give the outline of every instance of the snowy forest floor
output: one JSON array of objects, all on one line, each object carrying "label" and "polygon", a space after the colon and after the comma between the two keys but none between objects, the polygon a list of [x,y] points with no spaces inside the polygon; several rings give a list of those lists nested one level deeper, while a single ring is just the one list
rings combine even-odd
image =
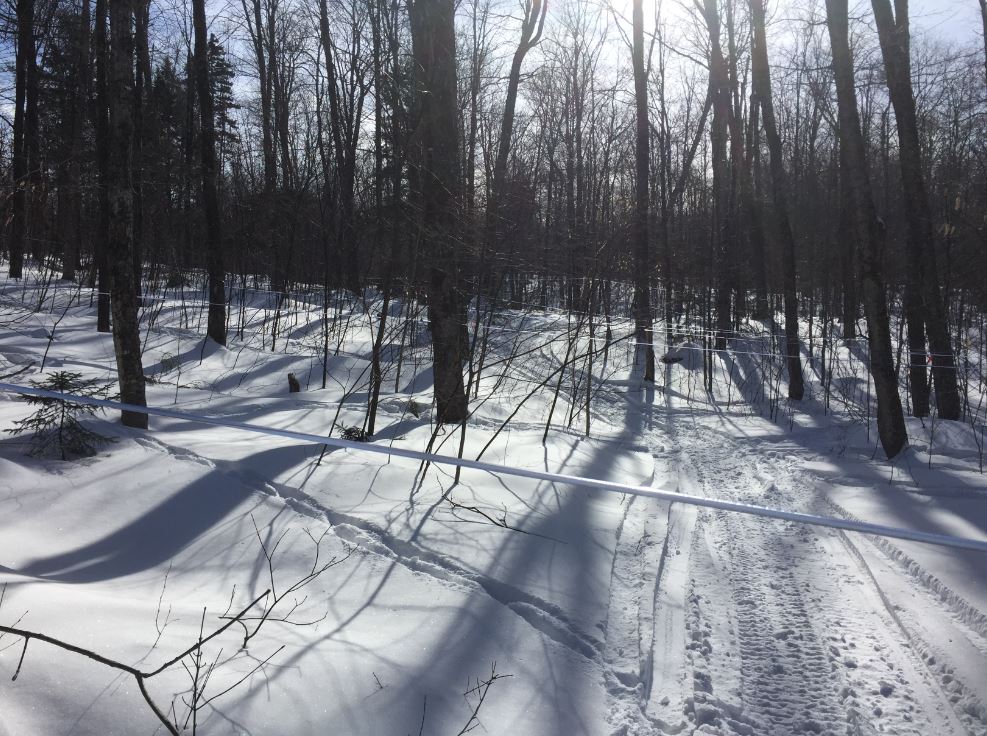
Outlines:
[{"label": "snowy forest floor", "polygon": [[[300,594],[289,624],[271,620],[244,650],[235,628],[215,642],[212,693],[249,678],[198,713],[198,730],[208,734],[460,734],[465,729],[494,734],[987,734],[987,559],[980,553],[881,539],[657,501],[464,470],[457,485],[450,470],[343,449],[327,450],[291,440],[155,417],[148,432],[125,429],[108,413],[87,425],[116,439],[95,457],[67,462],[26,456],[22,438],[0,437],[0,622],[55,636],[120,661],[152,669],[197,640],[204,610],[206,631],[274,583],[282,590],[311,570],[315,552],[339,560]],[[715,358],[719,379],[711,396],[702,391],[701,360],[685,346],[653,390],[631,379],[627,344],[618,344],[594,366],[589,437],[584,437],[577,370],[564,380],[546,442],[541,442],[556,380],[533,392],[565,359],[572,326],[564,314],[540,313],[499,316],[462,454],[495,462],[987,540],[987,486],[973,424],[909,420],[911,447],[892,464],[875,455],[874,428],[864,418],[824,412],[819,387],[801,407],[770,413],[750,395],[758,368],[739,339],[734,354]],[[372,324],[357,304],[334,326],[326,389],[321,386],[319,305],[299,299],[281,336],[271,337],[272,310],[258,296],[239,317],[247,329],[226,348],[204,343],[187,304],[170,293],[142,312],[149,405],[321,435],[363,422]],[[128,676],[34,640],[15,681],[22,642],[0,638],[0,735],[163,733]],[[0,293],[0,377],[25,385],[59,369],[111,381],[115,370],[111,337],[98,334],[87,293],[10,283]],[[374,443],[423,450],[432,436],[427,335],[395,332],[390,358],[406,343],[401,377],[390,359]],[[191,685],[179,668],[150,682],[154,697],[181,713]],[[0,430],[32,411],[15,396],[0,394]],[[455,455],[461,438],[457,428],[436,436],[436,452]],[[504,677],[491,683],[474,722],[472,715],[493,668]],[[303,393],[287,394],[288,371],[302,379]],[[270,550],[283,533],[269,572],[261,542]]]}]

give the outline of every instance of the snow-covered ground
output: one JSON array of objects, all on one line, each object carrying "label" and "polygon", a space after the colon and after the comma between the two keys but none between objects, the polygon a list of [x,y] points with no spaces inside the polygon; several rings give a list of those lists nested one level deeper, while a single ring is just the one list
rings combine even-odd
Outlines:
[{"label": "snow-covered ground", "polygon": [[[282,605],[245,648],[237,626],[207,644],[208,696],[248,678],[198,712],[198,731],[210,734],[459,734],[465,729],[494,734],[987,734],[987,558],[979,553],[876,538],[467,470],[455,485],[452,470],[348,450],[327,450],[297,441],[154,417],[148,432],[125,429],[108,413],[88,425],[117,439],[92,458],[65,462],[27,456],[18,437],[0,438],[0,624],[44,633],[148,672],[168,661],[273,585],[279,593],[335,557],[335,563]],[[910,421],[911,448],[893,465],[875,456],[873,428],[824,411],[818,381],[805,407],[772,413],[750,398],[757,363],[737,340],[737,356],[715,360],[719,377],[711,400],[702,390],[701,361],[686,347],[653,391],[629,379],[626,342],[595,358],[591,431],[565,398],[585,395],[567,373],[557,406],[552,400],[570,326],[562,314],[499,317],[462,454],[500,463],[987,540],[987,487],[970,425]],[[273,307],[256,295],[238,317],[246,328],[224,349],[202,342],[198,307],[169,294],[143,313],[149,405],[321,435],[363,422],[371,325],[359,304],[333,326],[327,386],[321,389],[321,302],[300,299],[288,305],[289,319],[272,335]],[[0,735],[165,733],[131,676],[35,639],[29,644],[14,682],[24,642],[10,635],[0,638]],[[109,380],[115,372],[111,338],[97,333],[87,291],[74,307],[67,288],[37,311],[39,289],[9,282],[0,293],[0,377],[23,385],[61,369]],[[418,351],[389,361],[374,442],[422,450],[432,438],[427,340],[417,337]],[[178,665],[146,682],[152,697],[182,722],[191,676]],[[0,430],[32,409],[11,394],[0,394]],[[434,436],[436,452],[456,455],[462,438],[458,429]],[[302,380],[303,392],[287,394],[287,372]],[[396,305],[394,344],[405,327]],[[554,425],[541,442],[550,410]]]}]

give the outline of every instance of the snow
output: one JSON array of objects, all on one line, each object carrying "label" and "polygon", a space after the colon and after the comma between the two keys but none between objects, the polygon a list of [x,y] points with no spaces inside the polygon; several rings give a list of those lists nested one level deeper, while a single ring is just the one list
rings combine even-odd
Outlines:
[{"label": "snow", "polygon": [[[196,641],[202,621],[207,632],[272,585],[281,591],[311,571],[314,557],[337,562],[285,604],[296,624],[270,620],[244,650],[238,627],[222,635],[208,651],[221,662],[209,684],[213,692],[249,678],[199,713],[199,731],[211,734],[456,734],[470,722],[481,682],[498,672],[478,713],[477,731],[495,734],[987,734],[987,568],[981,553],[863,536],[660,501],[464,470],[454,486],[452,470],[343,449],[327,450],[292,440],[154,417],[147,432],[125,429],[108,413],[89,425],[116,439],[95,457],[65,462],[27,456],[17,438],[0,439],[0,622],[47,634],[143,669],[153,669]],[[643,389],[630,374],[629,349],[622,342],[596,363],[590,437],[563,395],[543,445],[554,381],[532,395],[498,435],[520,400],[560,364],[567,327],[565,316],[506,314],[495,322],[494,343],[462,454],[499,463],[987,540],[987,482],[979,471],[980,449],[970,424],[909,420],[910,449],[892,464],[875,454],[875,430],[849,410],[826,413],[816,373],[805,406],[772,413],[755,388],[761,342],[732,340],[733,355],[716,356],[714,396],[705,395],[697,343],[679,345],[656,390]],[[149,404],[318,435],[363,423],[371,325],[358,304],[330,347],[329,380],[321,389],[319,300],[300,294],[271,351],[270,312],[259,294],[248,304],[244,334],[224,349],[201,340],[197,312],[171,294],[142,313]],[[9,635],[0,640],[0,734],[163,734],[129,675],[33,640],[13,682],[23,642]],[[108,381],[114,374],[112,341],[96,333],[87,291],[70,306],[71,289],[55,290],[42,311],[30,279],[1,288],[0,375],[23,384],[61,368]],[[418,338],[415,353],[388,367],[374,442],[423,451],[433,435],[427,340]],[[187,673],[176,667],[148,682],[153,695],[165,708],[189,695]],[[31,410],[13,396],[0,394],[0,429]],[[435,436],[436,451],[455,455],[461,441],[458,427]],[[298,375],[304,392],[287,394],[287,372]],[[270,549],[283,534],[269,571],[260,540]],[[426,410],[418,418],[408,408],[412,399]],[[402,304],[391,311],[399,330]]]}]

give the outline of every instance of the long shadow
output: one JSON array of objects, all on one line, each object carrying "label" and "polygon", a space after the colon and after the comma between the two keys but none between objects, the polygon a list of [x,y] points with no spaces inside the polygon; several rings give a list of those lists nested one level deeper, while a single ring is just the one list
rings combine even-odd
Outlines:
[{"label": "long shadow", "polygon": [[[585,722],[582,717],[593,710],[592,698],[604,698],[602,691],[591,686],[603,654],[608,588],[611,560],[599,557],[613,551],[598,538],[602,527],[593,509],[596,494],[579,489],[557,489],[556,511],[532,516],[535,523],[523,525],[529,535],[513,534],[505,538],[478,579],[487,595],[473,595],[455,618],[431,638],[439,646],[414,669],[399,674],[411,686],[392,696],[386,707],[400,711],[428,692],[427,731],[438,732],[456,724],[456,718],[466,713],[464,704],[457,698],[444,697],[440,694],[489,673],[492,662],[498,662],[498,671],[512,673],[514,679],[496,687],[510,687],[511,712],[523,714],[538,706],[551,710],[551,718],[538,720],[552,725],[540,733],[562,736],[594,733],[595,724]],[[635,444],[650,422],[654,388],[643,393],[641,406],[627,412],[627,423],[620,437]],[[613,466],[609,445],[593,452],[587,463],[580,462],[580,474],[605,478]],[[537,628],[542,634],[540,651],[517,651],[511,643],[510,626]],[[531,592],[555,610],[531,611],[531,605],[510,592],[517,589]],[[497,729],[510,734],[515,724],[500,722]],[[562,544],[546,541],[543,536],[559,540]],[[492,631],[500,632],[501,638],[491,636]],[[433,706],[437,688],[439,703]]]},{"label": "long shadow", "polygon": [[[32,560],[19,570],[20,574],[69,583],[85,583],[108,580],[145,571],[169,560],[249,501],[255,493],[234,473],[222,467],[215,467],[208,473],[175,493],[136,519],[99,539],[64,553]],[[264,468],[267,475],[274,475],[297,464],[299,447],[281,447],[258,453],[251,458],[251,463]],[[127,488],[123,478],[113,482],[119,483],[122,493],[148,492]]]},{"label": "long shadow", "polygon": [[[585,700],[590,694],[584,691],[585,680],[574,676],[580,665],[570,660],[599,654],[601,646],[593,632],[586,630],[598,602],[588,595],[590,590],[606,590],[598,584],[587,586],[586,576],[593,575],[598,550],[592,537],[590,497],[582,490],[565,490],[557,512],[543,518],[526,531],[564,541],[564,547],[535,537],[514,535],[505,540],[484,577],[489,596],[472,596],[468,605],[434,640],[445,644],[431,660],[406,676],[406,682],[415,683],[427,676],[430,681],[455,686],[485,673],[494,661],[500,662],[501,671],[514,673],[522,690],[529,690],[546,665],[553,679],[548,698],[558,714],[553,733],[562,734],[591,733],[591,725],[581,721]],[[490,587],[500,580],[509,581],[511,585],[525,590],[536,588],[539,597],[557,604],[566,613],[568,627],[581,632],[583,641],[594,642],[591,648],[580,646],[555,630],[556,623],[545,617],[543,654],[519,652],[490,635],[490,631],[504,631],[505,617],[510,622],[512,612],[521,613],[521,603],[504,603],[506,596]],[[524,618],[528,624],[538,626],[540,612]],[[573,649],[562,657],[552,651],[559,645]],[[600,472],[601,468],[590,466],[586,471],[590,476]],[[530,657],[535,660],[530,671],[523,662]],[[525,621],[516,620],[516,625],[525,626]]]},{"label": "long shadow", "polygon": [[[609,534],[594,514],[595,493],[544,486],[540,501],[519,523],[529,534],[507,533],[490,553],[490,564],[473,577],[484,594],[470,596],[451,621],[431,636],[432,647],[419,658],[415,667],[403,671],[397,662],[389,676],[409,685],[382,691],[375,707],[406,715],[411,720],[417,720],[423,696],[427,695],[427,732],[453,732],[463,725],[470,712],[458,689],[489,674],[492,662],[498,662],[498,671],[515,676],[495,689],[509,688],[510,713],[526,714],[531,708],[543,707],[549,712],[539,720],[553,725],[545,734],[593,734],[593,724],[582,721],[585,714],[598,712],[602,704],[590,705],[592,697],[603,699],[603,691],[587,685],[598,678],[607,611],[612,548],[596,536]],[[384,590],[400,567],[427,572],[433,565],[428,556],[443,553],[430,550],[427,534],[414,543],[391,539],[400,553],[383,572],[371,591],[347,611],[336,611],[340,623],[317,641],[308,642],[283,664],[288,669],[321,641],[349,642],[348,635],[374,607],[385,605]],[[580,462],[580,473],[604,478],[612,468],[612,441],[594,449],[587,463]],[[643,412],[628,412],[626,428],[619,438],[636,445],[647,421]],[[541,632],[541,652],[517,651],[515,641],[528,626]],[[562,463],[564,467],[584,445],[577,443]],[[551,695],[544,697],[546,667],[551,681]],[[654,398],[653,389],[645,393],[649,403]],[[490,636],[491,630],[500,632],[500,638]]]}]

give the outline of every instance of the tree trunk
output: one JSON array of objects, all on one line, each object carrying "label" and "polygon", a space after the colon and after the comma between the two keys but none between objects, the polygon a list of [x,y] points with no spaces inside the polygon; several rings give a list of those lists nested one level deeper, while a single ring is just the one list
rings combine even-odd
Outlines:
[{"label": "tree trunk", "polygon": [[895,15],[888,0],[872,0],[885,66],[888,86],[895,113],[899,144],[899,155],[905,204],[905,217],[908,228],[908,268],[919,287],[922,309],[932,360],[932,369],[938,414],[942,419],[958,420],[961,414],[961,404],[957,383],[956,367],[943,300],[940,290],[934,243],[934,226],[924,180],[915,103],[911,83],[910,42],[907,0],[895,0]]},{"label": "tree trunk", "polygon": [[468,416],[468,405],[463,378],[461,359],[467,347],[462,343],[466,321],[466,308],[461,271],[461,255],[458,251],[458,224],[462,185],[460,157],[454,16],[455,4],[453,0],[414,0],[409,9],[417,80],[417,101],[420,113],[420,189],[423,236],[429,260],[429,271],[427,289],[429,323],[432,337],[434,388],[437,422],[442,423],[464,422]]},{"label": "tree trunk", "polygon": [[[386,57],[383,45],[383,20],[385,9],[381,4],[376,20],[382,24],[374,33],[375,53],[375,96],[379,97],[380,112],[378,119],[383,121],[383,101],[386,91],[391,95],[390,141],[391,211],[390,252],[385,264],[381,313],[377,334],[373,347],[371,378],[371,389],[368,408],[367,433],[372,436],[375,430],[375,424],[383,375],[381,363],[381,353],[391,301],[395,273],[397,269],[402,239],[402,188],[404,165],[404,138],[398,113],[401,109],[401,87],[396,81],[400,72],[399,40],[396,29],[392,27],[389,35]],[[378,209],[383,208],[383,176],[381,172],[377,197]],[[398,17],[398,0],[392,0],[391,11],[394,20]],[[390,63],[386,77],[390,85],[389,90],[385,88],[384,59]],[[383,138],[383,129],[377,131],[378,140]],[[382,232],[382,218],[377,231]]]},{"label": "tree trunk", "polygon": [[74,281],[81,251],[82,225],[81,159],[83,147],[83,136],[90,65],[90,0],[82,0],[80,13],[77,55],[74,76],[76,87],[70,106],[70,118],[68,128],[68,161],[66,165],[66,204],[69,210],[62,220],[64,226],[60,238],[63,249],[63,264],[62,279]]},{"label": "tree trunk", "polygon": [[748,134],[746,159],[752,193],[748,196],[749,206],[748,210],[749,224],[751,266],[754,272],[755,306],[752,315],[754,319],[764,321],[772,319],[769,303],[767,268],[767,256],[761,204],[762,180],[760,168],[760,114],[756,93],[752,91],[750,101],[750,120],[748,126]]},{"label": "tree trunk", "polygon": [[107,0],[96,0],[94,42],[96,62],[96,92],[94,96],[94,122],[96,157],[99,180],[99,215],[94,250],[97,273],[97,332],[110,332],[110,279],[109,235],[110,221],[109,188],[110,146],[108,70],[107,9]]},{"label": "tree trunk", "polygon": [[906,444],[907,437],[892,356],[890,328],[883,273],[883,232],[874,207],[857,104],[853,64],[849,44],[847,0],[826,0],[827,16],[837,90],[842,163],[852,212],[852,233],[860,244],[860,269],[867,322],[871,369],[877,398],[877,414],[879,438],[888,458],[894,458]]},{"label": "tree trunk", "polygon": [[710,40],[710,68],[709,91],[712,101],[711,149],[713,176],[713,198],[714,216],[713,255],[716,260],[716,335],[714,347],[720,352],[727,349],[727,337],[732,324],[730,315],[732,286],[730,256],[733,246],[734,228],[728,187],[727,132],[732,110],[729,74],[720,43],[720,22],[716,0],[705,0],[704,13]]},{"label": "tree trunk", "polygon": [[846,168],[842,165],[843,153],[843,145],[838,142],[840,159],[839,186],[839,216],[836,235],[842,284],[842,299],[843,339],[847,344],[857,339],[857,319],[859,310],[857,252],[854,239],[851,210],[852,206]]},{"label": "tree trunk", "polygon": [[907,330],[907,337],[909,352],[909,364],[908,369],[912,406],[912,415],[916,417],[927,417],[930,411],[930,394],[927,375],[926,362],[925,320],[924,322],[921,294],[917,282],[921,277],[919,273],[910,268],[906,268],[906,281],[904,293],[903,306]]},{"label": "tree trunk", "polygon": [[635,208],[633,226],[633,238],[635,273],[633,306],[636,338],[635,364],[643,366],[643,377],[645,381],[655,382],[655,360],[650,300],[651,264],[649,241],[649,225],[650,197],[649,193],[650,137],[648,108],[647,73],[644,56],[643,0],[634,0],[632,9],[633,37],[632,55],[635,90],[636,133],[635,138]]},{"label": "tree trunk", "polygon": [[[110,266],[111,304],[113,319],[113,334],[121,401],[145,407],[145,384],[141,360],[141,348],[137,314],[137,301],[132,264],[133,232],[133,213],[132,150],[134,133],[133,112],[134,77],[133,0],[113,0],[110,4],[110,57],[108,85],[109,125],[111,136],[107,186],[110,220],[107,248]],[[148,428],[147,415],[124,410],[121,420],[125,426]]]},{"label": "tree trunk", "polygon": [[135,286],[139,298],[141,291],[141,283],[144,259],[145,221],[145,192],[143,171],[145,162],[144,146],[149,140],[146,134],[145,118],[149,117],[145,108],[147,94],[153,82],[150,69],[149,18],[150,0],[136,0],[134,3],[136,71],[133,101],[134,109],[134,138],[132,159],[133,173],[134,220],[132,245]]},{"label": "tree trunk", "polygon": [[[726,329],[738,329],[747,312],[747,295],[743,279],[745,275],[743,262],[750,259],[750,250],[755,249],[763,250],[764,234],[759,202],[754,198],[752,176],[747,154],[742,107],[734,15],[734,0],[725,3],[727,50],[726,60],[729,107],[728,126],[730,141],[730,162],[731,184],[729,193],[731,226],[733,231],[731,246],[726,254],[726,275],[732,296],[733,312],[731,317],[729,305],[725,314],[721,311],[719,318]],[[750,127],[757,128],[757,115],[751,111]]]},{"label": "tree trunk", "polygon": [[207,326],[207,335],[220,345],[227,345],[226,318],[225,275],[222,238],[222,225],[218,194],[218,166],[216,148],[214,105],[209,77],[208,46],[205,11],[205,0],[193,0],[192,4],[195,48],[196,88],[199,101],[200,123],[200,146],[202,173],[202,193],[206,225],[206,254],[209,300]]},{"label": "tree trunk", "polygon": [[795,255],[795,240],[790,221],[787,191],[787,179],[784,168],[782,143],[776,122],[771,91],[770,71],[766,43],[764,0],[750,0],[753,39],[752,48],[752,76],[753,90],[763,116],[763,122],[770,155],[770,168],[772,183],[772,193],[779,232],[783,267],[786,349],[789,378],[789,399],[799,400],[803,399],[804,391],[798,331],[798,310]]},{"label": "tree trunk", "polygon": [[11,172],[14,191],[12,195],[9,275],[13,278],[21,278],[23,273],[23,261],[28,232],[29,206],[29,134],[27,121],[29,88],[32,77],[36,77],[32,70],[36,63],[36,51],[34,33],[35,0],[18,0],[16,6],[17,32],[15,70],[15,101],[13,131],[13,143]]}]

